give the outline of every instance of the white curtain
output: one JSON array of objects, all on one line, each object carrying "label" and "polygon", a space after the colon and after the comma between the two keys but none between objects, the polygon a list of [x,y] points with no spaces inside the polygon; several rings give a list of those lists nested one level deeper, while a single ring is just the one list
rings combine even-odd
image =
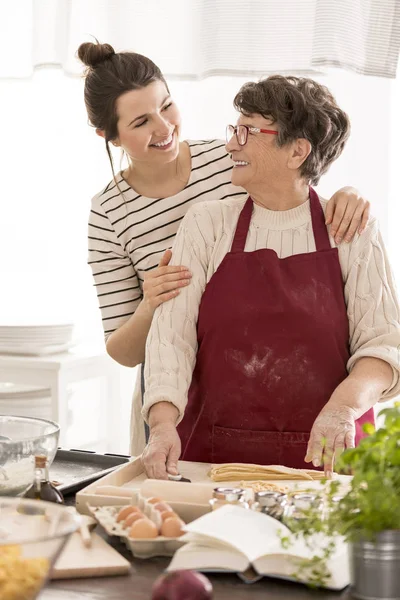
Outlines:
[{"label": "white curtain", "polygon": [[2,0],[0,7],[0,78],[28,78],[35,68],[44,65],[57,65],[69,74],[77,74],[82,69],[75,57],[76,50],[81,42],[95,38],[111,43],[116,50],[129,49],[146,54],[157,63],[168,77],[200,79],[212,75],[223,75],[253,77],[275,72],[323,72],[330,67],[338,67],[362,74],[395,78],[400,41],[400,0],[124,0]]}]

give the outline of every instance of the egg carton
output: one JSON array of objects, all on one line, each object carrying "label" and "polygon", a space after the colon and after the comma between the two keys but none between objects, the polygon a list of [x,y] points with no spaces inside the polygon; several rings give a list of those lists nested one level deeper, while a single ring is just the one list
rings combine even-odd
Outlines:
[{"label": "egg carton", "polygon": [[[104,528],[108,535],[113,536],[118,536],[131,552],[134,557],[145,559],[157,556],[171,556],[185,543],[179,538],[171,538],[163,536],[159,536],[155,538],[146,539],[130,537],[122,522],[117,522],[117,515],[124,506],[94,506],[88,505],[89,511],[100,525]],[[139,493],[133,493],[129,501],[125,506],[136,506],[155,524],[158,529],[160,528],[162,521],[159,511]]]}]

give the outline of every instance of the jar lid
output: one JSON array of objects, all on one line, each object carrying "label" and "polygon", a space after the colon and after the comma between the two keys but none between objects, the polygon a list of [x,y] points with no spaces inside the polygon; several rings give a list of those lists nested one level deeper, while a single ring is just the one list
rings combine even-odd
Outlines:
[{"label": "jar lid", "polygon": [[218,487],[213,489],[213,497],[217,499],[224,500],[230,502],[241,499],[245,491],[243,488],[236,488]]},{"label": "jar lid", "polygon": [[282,504],[286,500],[286,496],[283,492],[269,491],[261,491],[259,492],[255,492],[254,498],[256,503],[257,501],[262,506],[270,506],[276,504]]},{"label": "jar lid", "polygon": [[292,504],[298,508],[304,510],[311,508],[318,508],[322,503],[322,499],[321,494],[317,493],[300,492],[292,495]]},{"label": "jar lid", "polygon": [[292,500],[294,501],[301,500],[308,501],[312,501],[312,502],[321,498],[320,494],[318,492],[312,493],[314,492],[297,492],[292,495]]}]

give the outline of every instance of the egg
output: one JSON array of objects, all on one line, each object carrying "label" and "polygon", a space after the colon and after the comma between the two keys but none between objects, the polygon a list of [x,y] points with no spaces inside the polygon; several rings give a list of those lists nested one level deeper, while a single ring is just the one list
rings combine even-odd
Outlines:
[{"label": "egg", "polygon": [[154,503],[154,508],[160,512],[171,511],[172,511],[172,508],[166,503],[162,501],[155,504]]},{"label": "egg", "polygon": [[155,504],[162,501],[162,499],[158,497],[149,497],[148,499],[147,497],[147,502],[152,503],[150,504]]},{"label": "egg", "polygon": [[121,508],[117,516],[117,522],[119,522],[125,520],[130,514],[138,511],[139,510],[137,507],[133,506],[127,506],[122,508]]},{"label": "egg", "polygon": [[176,517],[178,516],[175,512],[168,510],[170,511],[165,511],[161,512],[161,517],[162,521],[166,521],[164,520],[170,517]]},{"label": "egg", "polygon": [[133,538],[142,539],[156,538],[158,535],[158,530],[155,524],[148,518],[144,517],[144,518],[136,520],[129,531],[129,537]]},{"label": "egg", "polygon": [[172,538],[179,537],[184,534],[184,529],[185,524],[179,517],[175,516],[176,517],[169,517],[162,523],[160,532],[162,536],[168,537]]},{"label": "egg", "polygon": [[140,511],[137,512],[133,512],[130,514],[128,516],[125,520],[123,525],[125,529],[126,528],[130,527],[134,522],[140,519],[144,519],[144,514]]}]

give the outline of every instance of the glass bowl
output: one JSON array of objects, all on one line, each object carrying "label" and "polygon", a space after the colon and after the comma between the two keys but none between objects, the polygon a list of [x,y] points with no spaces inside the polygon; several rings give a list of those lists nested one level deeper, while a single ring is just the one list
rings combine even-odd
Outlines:
[{"label": "glass bowl", "polygon": [[33,482],[34,476],[34,456],[44,454],[47,458],[49,468],[52,463],[57,450],[60,429],[57,423],[43,419],[0,415],[0,496],[15,496],[22,495]]},{"label": "glass bowl", "polygon": [[71,534],[80,526],[80,517],[68,507],[39,500],[32,500],[17,498],[0,498],[0,600],[34,600],[47,581],[51,568]]}]

